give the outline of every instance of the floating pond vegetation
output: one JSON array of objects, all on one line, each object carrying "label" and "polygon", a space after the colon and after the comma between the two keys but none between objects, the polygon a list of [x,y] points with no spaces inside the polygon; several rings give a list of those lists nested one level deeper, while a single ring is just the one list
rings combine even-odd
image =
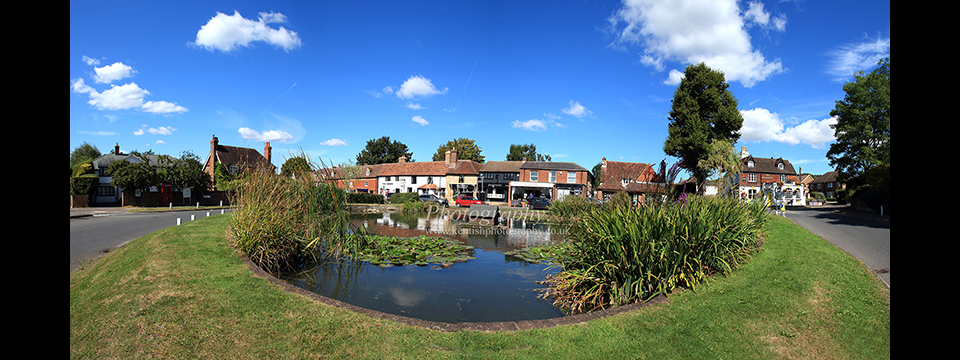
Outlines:
[{"label": "floating pond vegetation", "polygon": [[411,265],[425,266],[431,264],[437,264],[442,267],[451,267],[453,263],[476,259],[473,255],[474,248],[442,237],[431,237],[423,235],[415,237],[406,238],[378,235],[368,235],[368,246],[361,249],[355,253],[351,252],[346,254],[350,259],[365,261],[384,267]]}]

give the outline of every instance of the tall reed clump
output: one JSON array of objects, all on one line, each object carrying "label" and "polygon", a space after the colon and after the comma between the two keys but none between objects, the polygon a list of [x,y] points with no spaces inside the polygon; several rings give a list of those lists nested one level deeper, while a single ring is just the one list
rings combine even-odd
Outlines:
[{"label": "tall reed clump", "polygon": [[566,196],[563,200],[552,203],[548,210],[548,214],[562,220],[568,220],[578,218],[590,212],[599,208],[599,205],[591,202],[583,197],[577,196]]},{"label": "tall reed clump", "polygon": [[[238,187],[233,200],[239,207],[234,212],[230,227],[235,246],[265,271],[275,274],[293,270],[307,262],[316,260],[320,256],[337,255],[348,249],[356,249],[363,240],[364,236],[351,236],[348,231],[349,213],[346,207],[346,193],[334,184],[326,182],[315,182],[313,174],[306,172],[299,173],[292,178],[277,175],[271,171],[256,171]],[[312,172],[318,169],[311,162]]]},{"label": "tall reed clump", "polygon": [[571,313],[579,313],[641,301],[666,293],[677,287],[693,288],[711,274],[728,272],[735,268],[762,245],[760,233],[766,218],[766,207],[762,202],[744,203],[732,198],[693,196],[684,201],[653,202],[639,207],[617,206],[587,213],[571,227],[569,238],[578,255],[570,258],[564,269],[544,282],[550,287],[546,294],[553,297],[556,306]]}]

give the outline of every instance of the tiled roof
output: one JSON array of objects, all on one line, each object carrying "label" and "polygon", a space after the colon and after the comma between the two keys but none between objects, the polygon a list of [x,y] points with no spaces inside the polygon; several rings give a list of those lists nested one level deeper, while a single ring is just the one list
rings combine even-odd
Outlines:
[{"label": "tiled roof", "polygon": [[818,177],[810,183],[812,184],[815,183],[819,183],[836,182],[837,180],[838,172],[836,171],[832,171],[824,174]]},{"label": "tiled roof", "polygon": [[266,164],[266,158],[255,149],[223,145],[218,144],[216,147],[217,160],[221,163],[239,166],[260,166]]},{"label": "tiled roof", "polygon": [[537,161],[528,161],[523,163],[520,167],[522,169],[549,170],[572,171],[586,171],[588,170],[574,163],[570,162],[557,162],[547,161],[543,162]]},{"label": "tiled roof", "polygon": [[[741,159],[741,172],[776,174],[782,174],[795,175],[796,173],[792,164],[787,160],[780,158],[775,159],[773,158],[756,158],[751,155]],[[752,168],[747,165],[750,160],[753,160],[756,165]],[[777,164],[783,161],[783,169],[778,169]]]},{"label": "tiled roof", "polygon": [[520,161],[488,161],[480,167],[479,172],[519,172],[521,167],[524,162]]},{"label": "tiled roof", "polygon": [[621,191],[626,189],[622,184],[622,179],[626,179],[637,180],[644,172],[652,170],[651,164],[626,162],[606,161],[606,166],[601,173],[601,183],[597,190],[606,190]]},{"label": "tiled roof", "polygon": [[412,162],[402,163],[378,164],[379,169],[378,176],[443,176],[447,174],[450,169],[444,161],[433,161],[429,162]]},{"label": "tiled roof", "polygon": [[480,163],[470,160],[458,160],[455,168],[449,170],[446,174],[455,175],[478,175],[480,170],[482,166]]}]

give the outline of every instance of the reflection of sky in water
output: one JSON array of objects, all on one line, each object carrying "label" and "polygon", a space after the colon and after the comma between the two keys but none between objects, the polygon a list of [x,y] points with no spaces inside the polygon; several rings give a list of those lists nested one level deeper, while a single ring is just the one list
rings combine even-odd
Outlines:
[{"label": "reflection of sky in water", "polygon": [[287,281],[299,287],[358,306],[388,313],[435,321],[452,322],[478,322],[541,319],[563,316],[562,312],[552,306],[551,301],[538,299],[542,286],[535,283],[558,270],[541,264],[531,264],[511,256],[504,256],[501,251],[545,243],[563,238],[555,229],[551,235],[550,227],[530,221],[503,220],[504,228],[465,229],[457,226],[464,223],[452,220],[447,216],[424,217],[399,214],[367,215],[354,221],[357,226],[365,226],[369,233],[405,237],[424,235],[446,237],[474,247],[476,259],[458,263],[446,269],[432,264],[428,266],[407,265],[384,268],[357,261],[325,264],[297,275],[288,277]]}]

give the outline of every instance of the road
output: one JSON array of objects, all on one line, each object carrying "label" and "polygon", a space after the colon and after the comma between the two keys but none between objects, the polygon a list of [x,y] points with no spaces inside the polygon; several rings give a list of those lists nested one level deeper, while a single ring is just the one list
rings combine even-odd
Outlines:
[{"label": "road", "polygon": [[[70,269],[71,273],[84,263],[96,259],[103,254],[115,250],[128,242],[158,230],[172,226],[176,226],[178,217],[184,223],[190,221],[192,214],[196,220],[208,216],[220,215],[221,210],[190,210],[154,212],[129,212],[125,209],[117,207],[110,208],[71,209],[70,226]],[[225,213],[231,210],[226,208]]]},{"label": "road", "polygon": [[791,209],[783,213],[785,217],[802,227],[819,236],[858,259],[876,274],[889,288],[890,284],[890,226],[889,219],[880,219],[879,216],[855,212],[847,206],[823,206]]}]

